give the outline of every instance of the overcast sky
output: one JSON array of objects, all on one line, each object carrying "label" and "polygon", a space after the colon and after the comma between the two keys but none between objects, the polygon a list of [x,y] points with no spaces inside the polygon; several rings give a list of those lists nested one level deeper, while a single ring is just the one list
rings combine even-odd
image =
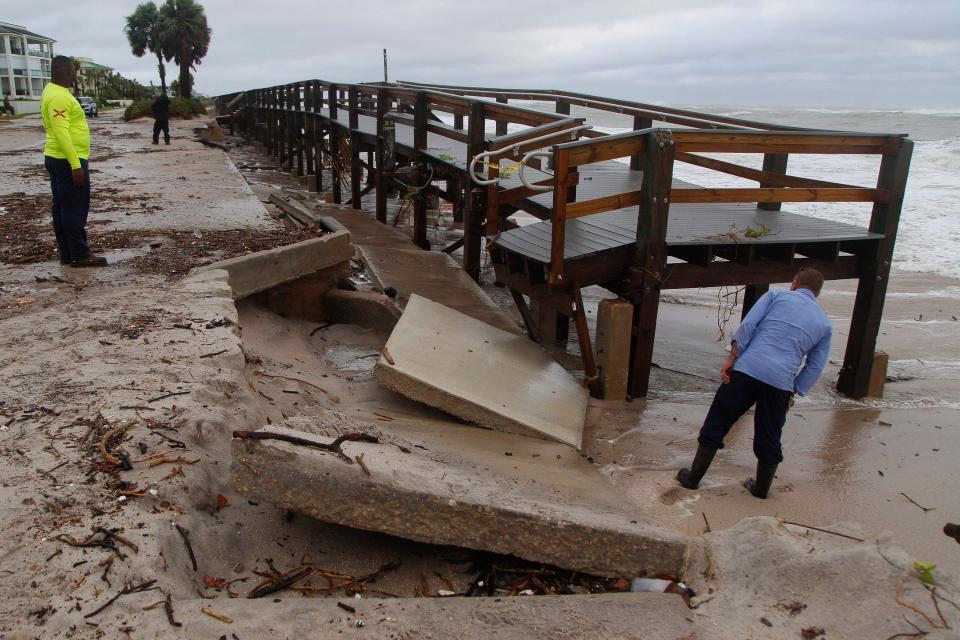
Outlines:
[{"label": "overcast sky", "polygon": [[[382,80],[382,48],[388,48],[391,79],[518,88],[555,88],[665,104],[710,105],[911,108],[959,108],[960,100],[960,0],[642,0],[464,1],[452,0],[372,0],[340,2],[317,0],[272,0],[258,4],[223,0],[203,1],[213,32],[209,54],[195,72],[197,90],[210,95],[313,78],[345,82]],[[154,58],[133,58],[123,32],[124,18],[139,4],[134,0],[95,0],[88,2],[34,0],[4,3],[0,18],[57,40],[54,52],[91,58],[141,82],[159,82]],[[178,75],[174,65],[168,64],[168,80]]]}]

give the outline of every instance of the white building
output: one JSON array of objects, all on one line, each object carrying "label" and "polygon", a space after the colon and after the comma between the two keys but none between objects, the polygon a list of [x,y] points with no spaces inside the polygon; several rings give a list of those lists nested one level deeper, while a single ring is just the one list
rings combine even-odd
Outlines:
[{"label": "white building", "polygon": [[21,26],[0,21],[0,93],[5,95],[9,94],[12,98],[39,99],[51,76],[50,69],[53,56],[53,39],[33,33]]}]

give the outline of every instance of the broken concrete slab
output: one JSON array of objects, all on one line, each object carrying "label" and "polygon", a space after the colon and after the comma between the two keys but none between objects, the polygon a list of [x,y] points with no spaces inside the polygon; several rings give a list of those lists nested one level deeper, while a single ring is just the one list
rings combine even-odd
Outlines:
[{"label": "broken concrete slab", "polygon": [[527,338],[506,332],[433,301],[413,294],[385,347],[391,359],[382,354],[374,369],[377,380],[386,387],[403,395],[471,422],[525,435],[546,436],[575,447],[580,448],[588,396],[588,391],[562,367]]},{"label": "broken concrete slab", "polygon": [[228,272],[235,299],[240,299],[347,261],[353,257],[354,249],[350,242],[350,232],[341,231],[289,245],[233,258],[201,267],[198,271],[222,269]]},{"label": "broken concrete slab", "polygon": [[[184,638],[216,638],[228,628],[240,637],[296,638],[307,630],[312,638],[355,637],[367,640],[394,640],[400,638],[494,638],[500,640],[528,640],[535,637],[562,640],[613,638],[653,640],[674,640],[694,637],[697,630],[706,631],[705,625],[694,619],[680,597],[672,594],[637,593],[592,595],[495,598],[423,598],[411,599],[349,598],[349,606],[353,612],[339,607],[336,598],[289,598],[279,601],[266,598],[258,600],[236,599],[200,600],[177,602],[177,617],[182,620]],[[202,607],[208,607],[233,620],[229,625],[199,612]],[[129,607],[131,613],[139,613],[133,601],[119,600],[116,607]]]},{"label": "broken concrete slab", "polygon": [[367,268],[372,282],[382,290],[392,286],[397,292],[396,302],[402,310],[410,297],[415,294],[423,296],[504,331],[520,335],[522,331],[515,321],[495,304],[476,284],[456,261],[447,254],[426,251],[416,248],[400,249],[387,246],[369,246],[357,242],[358,252]]},{"label": "broken concrete slab", "polygon": [[232,484],[251,500],[264,501],[329,522],[434,544],[451,545],[506,554],[597,575],[624,578],[646,574],[681,574],[687,542],[679,533],[656,525],[636,509],[621,492],[582,457],[562,444],[450,423],[395,420],[378,427],[330,411],[318,417],[298,417],[265,429],[325,443],[349,431],[375,435],[380,443],[346,442],[342,448],[352,461],[361,456],[365,469],[327,451],[275,440],[233,440]]}]

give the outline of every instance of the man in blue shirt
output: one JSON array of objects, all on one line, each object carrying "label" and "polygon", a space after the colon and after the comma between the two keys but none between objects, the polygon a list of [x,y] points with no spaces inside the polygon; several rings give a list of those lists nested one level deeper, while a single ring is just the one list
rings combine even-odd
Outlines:
[{"label": "man in blue shirt", "polygon": [[730,429],[747,410],[756,405],[754,421],[754,452],[758,460],[756,479],[748,479],[743,484],[755,497],[766,498],[778,466],[782,462],[781,433],[794,394],[806,395],[815,383],[828,359],[832,332],[831,323],[816,301],[824,281],[823,275],[815,269],[803,269],[794,278],[789,291],[770,291],[759,299],[744,319],[734,336],[729,356],[721,371],[721,383],[699,434],[697,453],[690,469],[684,468],[677,475],[678,482],[687,489],[696,489]]}]

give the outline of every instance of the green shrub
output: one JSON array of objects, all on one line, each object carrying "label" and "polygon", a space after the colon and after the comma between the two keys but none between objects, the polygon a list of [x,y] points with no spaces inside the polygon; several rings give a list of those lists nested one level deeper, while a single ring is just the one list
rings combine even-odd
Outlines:
[{"label": "green shrub", "polygon": [[[176,97],[171,100],[169,112],[171,118],[191,119],[196,115],[202,114],[205,112],[202,106],[191,101],[180,97]],[[126,108],[124,115],[125,120],[130,121],[144,117],[153,117],[151,106],[154,100],[139,100],[134,102]]]}]

